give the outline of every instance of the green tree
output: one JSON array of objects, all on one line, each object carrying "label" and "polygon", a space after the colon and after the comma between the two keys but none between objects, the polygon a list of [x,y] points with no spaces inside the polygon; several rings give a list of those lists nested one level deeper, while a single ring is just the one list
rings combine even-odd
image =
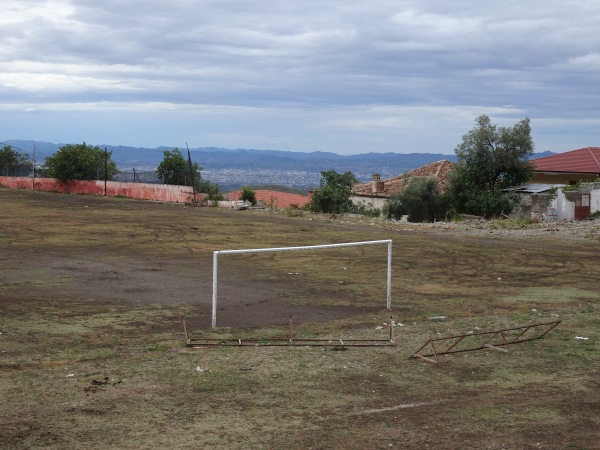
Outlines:
[{"label": "green tree", "polygon": [[308,208],[313,211],[334,214],[344,213],[350,211],[352,207],[351,194],[353,184],[359,182],[351,171],[347,171],[343,174],[339,174],[335,170],[321,171],[320,187],[314,190],[311,202],[309,203]]},{"label": "green tree", "polygon": [[116,164],[111,158],[112,152],[106,152],[98,147],[84,144],[70,144],[60,147],[58,151],[46,159],[45,165],[48,170],[47,174],[61,182],[72,180],[90,180],[97,179],[101,180],[105,179],[105,168],[106,170],[106,179],[111,180],[118,172]]},{"label": "green tree", "polygon": [[406,179],[406,184],[401,192],[391,195],[384,208],[384,212],[388,218],[399,219],[404,215],[408,215],[408,221],[413,222],[432,222],[443,217],[445,213],[445,204],[443,196],[440,193],[438,187],[438,180],[434,178],[419,178]]},{"label": "green tree", "polygon": [[194,184],[197,188],[201,188],[201,178],[200,171],[203,169],[195,162],[193,163],[190,172],[190,166],[188,162],[177,147],[173,151],[165,150],[163,160],[159,165],[157,169],[158,176],[162,179],[164,184],[191,186]]},{"label": "green tree", "polygon": [[207,180],[200,181],[199,192],[208,194],[208,203],[213,206],[217,206],[219,200],[223,200],[224,196],[220,191],[220,187],[217,183],[213,183]]},{"label": "green tree", "polygon": [[29,155],[26,153],[22,154],[15,148],[9,145],[5,145],[0,151],[0,176],[14,175],[18,172],[31,169],[33,164],[29,160]]},{"label": "green tree", "polygon": [[250,202],[254,207],[257,203],[255,191],[249,188],[243,188],[241,195],[241,200]]},{"label": "green tree", "polygon": [[456,147],[455,152],[458,158],[458,162],[449,178],[448,200],[457,212],[491,217],[510,212],[515,202],[511,197],[502,192],[503,189],[521,184],[530,179],[534,171],[533,165],[529,161],[529,157],[533,154],[534,146],[531,136],[530,120],[526,118],[511,127],[497,127],[491,123],[489,117],[482,115],[476,119],[477,126],[462,137],[462,143]]}]

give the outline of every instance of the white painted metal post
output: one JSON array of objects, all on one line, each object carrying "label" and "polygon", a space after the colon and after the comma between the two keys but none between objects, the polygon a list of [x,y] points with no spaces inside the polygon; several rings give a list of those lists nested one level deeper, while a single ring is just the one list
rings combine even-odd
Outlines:
[{"label": "white painted metal post", "polygon": [[391,271],[392,263],[392,243],[391,239],[388,243],[388,249],[387,272],[387,309],[390,310],[391,308],[391,285],[392,269]]},{"label": "white painted metal post", "polygon": [[213,256],[213,271],[212,304],[212,327],[215,328],[216,326],[217,298],[217,294],[218,276],[217,270],[218,272],[218,251],[214,251]]}]

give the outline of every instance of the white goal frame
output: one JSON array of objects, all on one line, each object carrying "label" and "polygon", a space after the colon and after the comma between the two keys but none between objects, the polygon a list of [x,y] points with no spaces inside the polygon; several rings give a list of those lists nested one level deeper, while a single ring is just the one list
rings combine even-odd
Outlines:
[{"label": "white goal frame", "polygon": [[212,295],[212,328],[216,327],[217,298],[218,286],[218,255],[252,253],[275,252],[293,251],[323,249],[383,244],[387,244],[388,248],[387,265],[387,298],[386,302],[388,311],[391,307],[391,275],[392,253],[392,239],[385,240],[367,241],[335,244],[316,245],[310,246],[286,247],[251,249],[213,251],[213,272]]}]

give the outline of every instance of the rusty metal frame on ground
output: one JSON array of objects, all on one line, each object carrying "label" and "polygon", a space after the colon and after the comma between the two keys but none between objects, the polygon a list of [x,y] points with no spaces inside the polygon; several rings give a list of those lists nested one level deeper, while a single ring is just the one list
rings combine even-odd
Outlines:
[{"label": "rusty metal frame on ground", "polygon": [[289,322],[288,338],[282,338],[247,339],[237,338],[217,338],[191,337],[184,317],[182,317],[182,323],[187,347],[195,348],[223,346],[315,346],[324,347],[366,347],[389,346],[395,346],[394,335],[394,326],[393,321],[390,317],[389,332],[389,339],[345,339],[341,338],[323,339],[316,339],[300,338],[294,337],[292,317],[290,315]]},{"label": "rusty metal frame on ground", "polygon": [[[507,328],[488,332],[468,333],[446,337],[430,339],[420,348],[408,358],[419,358],[434,363],[439,363],[439,356],[471,351],[486,349],[490,349],[499,350],[508,353],[510,345],[540,339],[560,324],[561,320],[550,322],[540,323],[511,328]],[[466,348],[458,347],[461,342],[486,336],[491,336],[482,344]],[[443,349],[436,349],[436,344],[442,341],[451,341],[449,346]],[[542,329],[540,328],[545,327],[541,332],[531,337],[530,330]],[[430,345],[431,353],[422,354],[418,353]],[[514,336],[510,334],[517,334]]]}]

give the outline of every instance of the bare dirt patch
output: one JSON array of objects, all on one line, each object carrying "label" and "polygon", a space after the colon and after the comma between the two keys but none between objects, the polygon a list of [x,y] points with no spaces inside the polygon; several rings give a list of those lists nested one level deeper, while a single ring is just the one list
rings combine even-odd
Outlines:
[{"label": "bare dirt patch", "polygon": [[[600,340],[599,243],[588,230],[575,240],[547,232],[510,237],[480,229],[456,231],[441,228],[311,216],[289,217],[268,212],[228,211],[125,200],[0,190],[0,399],[0,448],[316,448],[389,448],[588,449],[597,447],[600,403]],[[315,348],[215,348],[194,350],[184,347],[180,319],[184,313],[196,332],[228,336],[246,334],[256,337],[285,334],[288,316],[293,313],[297,334],[308,337],[385,337],[391,314],[396,322],[397,347],[338,350]],[[407,358],[430,338],[475,330],[489,330],[560,318],[564,322],[543,340],[518,345],[508,354],[484,351],[450,357],[435,365]],[[220,329],[209,331],[213,250],[319,244],[389,238],[394,240],[392,312],[385,311],[385,249],[358,249],[314,255],[233,257],[222,261],[218,318]],[[428,320],[434,314],[448,316],[444,323]]]},{"label": "bare dirt patch", "polygon": [[[173,205],[78,196],[50,196],[55,204],[50,216],[47,210],[38,221],[33,210],[38,203],[49,199],[48,194],[4,191],[3,196],[15,195],[24,201],[22,210],[17,204],[14,213],[17,217],[6,224],[3,231],[4,245],[0,265],[3,269],[0,282],[6,300],[19,303],[25,299],[42,296],[58,298],[84,299],[89,302],[125,305],[166,305],[183,304],[196,306],[191,324],[196,327],[210,327],[213,266],[210,240],[220,241],[216,250],[238,245],[240,234],[268,234],[273,223],[261,217],[248,223],[245,218],[224,212]],[[369,307],[327,306],[327,301],[295,304],[289,298],[301,292],[304,298],[318,296],[317,292],[304,290],[295,277],[279,278],[257,277],[251,257],[244,267],[221,262],[220,273],[222,294],[219,300],[219,324],[230,326],[250,326],[283,324],[292,313],[296,322],[323,321],[345,317],[374,309]],[[78,229],[70,229],[69,218],[79,221]],[[221,236],[222,228],[230,228],[236,234]],[[22,224],[28,215],[33,221],[23,229]],[[265,245],[257,238],[255,246]]]}]

